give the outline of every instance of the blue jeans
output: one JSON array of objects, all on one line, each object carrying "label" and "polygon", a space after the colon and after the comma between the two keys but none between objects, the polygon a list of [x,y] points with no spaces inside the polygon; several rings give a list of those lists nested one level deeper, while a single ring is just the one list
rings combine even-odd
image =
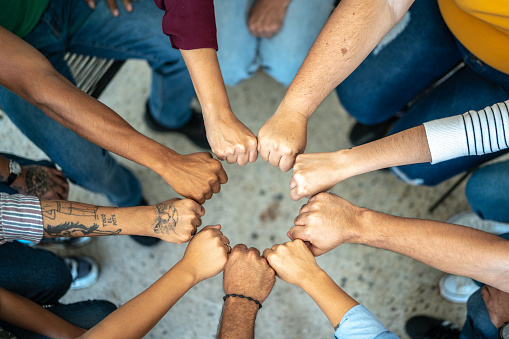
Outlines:
[{"label": "blue jeans", "polygon": [[276,80],[286,86],[290,84],[323,26],[327,20],[333,9],[334,0],[292,0],[288,8],[281,31],[270,39],[254,37],[249,31],[247,25],[250,10],[254,2],[253,0],[214,0],[219,50],[218,57],[225,83],[232,86],[248,78],[260,68],[270,75]]},{"label": "blue jeans", "polygon": [[[102,320],[116,309],[116,306],[110,302],[103,300],[89,300],[70,304],[60,304],[47,308],[48,310],[67,321],[79,327],[86,329],[90,329]],[[0,326],[20,338],[27,339],[38,339],[49,338],[11,325],[0,321]]]},{"label": "blue jeans", "polygon": [[[152,69],[152,79],[150,95],[148,102],[152,116],[162,124],[171,127],[179,127],[187,122],[191,116],[190,102],[194,96],[194,91],[189,74],[179,51],[171,48],[168,37],[162,33],[161,24],[162,13],[151,0],[133,2],[134,9],[132,13],[125,12],[123,5],[119,4],[120,16],[113,18],[105,2],[98,0],[95,11],[90,10],[83,0],[51,0],[39,23],[25,40],[44,54],[57,70],[69,80],[73,80],[69,69],[63,58],[66,52],[70,52],[106,58],[117,59],[139,58],[147,60]],[[140,184],[133,174],[119,164],[103,149],[85,140],[46,116],[43,112],[6,89],[0,86],[0,105],[16,126],[55,162],[62,167],[63,172],[71,181],[92,191],[104,193],[112,203],[124,207],[138,205],[142,196]]]},{"label": "blue jeans", "polygon": [[[337,87],[337,93],[346,110],[361,123],[370,125],[384,122],[401,110],[413,99],[463,61],[467,65],[426,95],[404,113],[391,130],[391,134],[419,125],[425,122],[450,116],[461,114],[469,110],[479,110],[495,103],[507,100],[509,93],[509,75],[504,74],[486,65],[460,45],[448,29],[442,18],[436,1],[416,0],[402,22],[407,24],[403,31],[386,44],[380,44],[352,74]],[[428,164],[419,164],[397,167],[396,172],[403,179],[414,184],[435,185],[457,174],[476,167],[504,152],[489,155],[459,158],[434,165]]]}]

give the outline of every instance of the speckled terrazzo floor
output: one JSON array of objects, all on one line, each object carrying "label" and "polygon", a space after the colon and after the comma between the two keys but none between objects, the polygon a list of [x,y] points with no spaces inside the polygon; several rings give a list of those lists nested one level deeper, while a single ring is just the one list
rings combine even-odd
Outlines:
[{"label": "speckled terrazzo floor", "polygon": [[[341,287],[366,306],[390,329],[403,338],[407,338],[404,329],[405,319],[416,314],[426,314],[444,318],[462,324],[465,316],[465,305],[446,302],[437,293],[437,281],[444,274],[411,259],[389,252],[356,245],[345,245],[319,258],[318,262]],[[287,241],[286,234],[304,201],[294,202],[288,197],[291,172],[284,173],[259,159],[256,163],[242,167],[223,163],[230,179],[219,194],[205,203],[206,213],[202,224],[222,224],[224,234],[230,238],[232,244],[241,243],[256,247],[262,251],[273,244]],[[141,247],[128,237],[122,236],[97,239],[81,249],[66,252],[86,254],[96,260],[101,266],[101,275],[98,283],[88,289],[68,292],[62,302],[102,298],[121,305],[145,289],[181,258],[186,246],[162,243],[152,248]],[[337,185],[332,191],[355,204],[400,216],[446,220],[451,216],[468,208],[461,185],[432,215],[427,211],[434,201],[451,186],[452,180],[434,188],[408,186],[387,172],[378,171],[349,179]],[[256,338],[332,338],[333,331],[326,318],[310,297],[296,287],[278,280],[257,319]],[[222,274],[201,283],[186,294],[145,338],[214,338],[222,306]],[[139,131],[181,153],[198,152],[184,137],[150,131],[143,121],[142,114],[149,89],[150,77],[148,66],[141,61],[128,61],[100,98],[103,102],[121,115]],[[254,77],[233,88],[227,88],[234,112],[255,134],[275,110],[285,92],[285,88],[263,73],[257,73]],[[343,110],[336,95],[331,93],[312,117],[309,124],[307,152],[330,151],[350,147],[346,134],[354,121]],[[23,136],[0,110],[0,150],[34,158],[41,158],[46,156]],[[145,195],[150,203],[157,203],[178,195],[154,172],[124,159],[119,159],[141,179]],[[72,185],[69,200],[108,205],[106,198]]]}]

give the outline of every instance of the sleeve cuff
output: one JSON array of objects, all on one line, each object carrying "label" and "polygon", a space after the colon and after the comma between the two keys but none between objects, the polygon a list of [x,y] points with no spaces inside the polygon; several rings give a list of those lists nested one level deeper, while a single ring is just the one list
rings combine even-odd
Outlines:
[{"label": "sleeve cuff", "polygon": [[38,242],[43,238],[43,222],[40,202],[37,197],[26,196],[19,194],[11,195],[0,193],[0,224],[1,228],[0,239],[6,242],[17,240],[24,240]]},{"label": "sleeve cuff", "polygon": [[427,138],[432,160],[431,163],[434,164],[455,158],[468,155],[467,140],[462,115],[445,118],[424,123]]},{"label": "sleeve cuff", "polygon": [[378,338],[398,338],[391,332],[389,332],[385,326],[367,309],[362,305],[356,305],[349,310],[343,317],[337,330],[334,335],[334,339],[346,338],[353,339],[357,338],[359,339]]}]

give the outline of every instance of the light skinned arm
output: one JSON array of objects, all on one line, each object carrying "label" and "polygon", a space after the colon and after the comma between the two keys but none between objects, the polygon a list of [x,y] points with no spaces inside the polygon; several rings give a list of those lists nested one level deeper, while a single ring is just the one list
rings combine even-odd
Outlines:
[{"label": "light skinned arm", "polygon": [[[261,303],[264,302],[270,293],[275,283],[275,272],[268,264],[265,258],[261,257],[259,251],[254,248],[248,248],[243,244],[238,244],[232,250],[224,269],[223,278],[224,291],[226,295],[233,294],[242,295],[253,298]],[[255,322],[259,307],[254,301],[238,297],[228,297],[225,301],[218,335],[218,339],[231,339],[238,338],[247,339],[254,338],[254,334]]]},{"label": "light skinned arm", "polygon": [[197,96],[202,108],[204,121],[208,140],[214,154],[221,160],[225,160],[231,164],[235,162],[242,166],[250,162],[256,161],[257,155],[257,140],[253,133],[241,122],[236,118],[231,109],[216,53],[215,49],[209,48],[200,48],[202,49],[184,50],[180,50],[192,79]]},{"label": "light skinned arm", "polygon": [[271,267],[275,270],[278,277],[287,282],[303,289],[317,304],[327,317],[333,327],[337,326],[345,314],[358,303],[339,287],[317,264],[313,255],[303,241],[298,239],[291,242],[272,246],[272,248],[264,250],[263,255],[267,260]]},{"label": "light skinned arm", "polygon": [[313,255],[320,255],[329,251],[344,243],[356,243],[392,251],[415,259],[444,272],[470,277],[509,293],[509,258],[507,254],[509,250],[509,241],[492,234],[463,226],[436,221],[398,217],[358,207],[339,197],[328,193],[321,193],[311,198],[301,209],[293,227],[289,230],[288,235],[291,239],[300,239],[307,242]]},{"label": "light skinned arm", "polygon": [[[34,196],[45,199],[62,199],[64,200],[68,198],[69,185],[63,173],[55,168],[38,165],[28,165],[26,166],[22,166],[22,173],[14,180],[10,186],[19,193],[25,195]],[[6,181],[10,174],[9,167],[9,159],[6,158],[0,155],[0,181]]]},{"label": "light skinned arm", "polygon": [[181,261],[177,264],[146,290],[109,315],[97,325],[79,338],[121,338],[126,337],[133,338],[141,338],[149,332],[157,323],[186,292],[201,281],[216,275],[223,270],[228,257],[228,238],[224,236],[220,230],[220,225],[206,227],[191,240]]},{"label": "light skinned arm", "polygon": [[41,199],[41,205],[44,229],[43,234],[44,238],[63,237],[89,237],[115,235],[136,235],[156,237],[167,242],[180,244],[189,241],[201,224],[201,218],[205,212],[204,208],[193,200],[176,198],[151,206],[141,206],[125,208],[115,207],[103,207],[76,202]]},{"label": "light skinned arm", "polygon": [[110,108],[80,90],[56,71],[45,57],[33,47],[0,26],[0,45],[10,47],[0,49],[0,56],[3,61],[0,65],[0,84],[42,110],[48,116],[93,143],[103,148],[151,169],[160,175],[177,193],[202,203],[220,190],[220,184],[227,182],[227,177],[219,161],[212,159],[210,153],[205,152],[186,155],[181,155],[138,132]]},{"label": "light skinned arm", "polygon": [[355,0],[342,0],[327,21],[312,47],[275,113],[262,127],[258,133],[258,150],[263,160],[268,161],[274,166],[279,166],[282,171],[287,171],[293,166],[296,156],[304,151],[307,138],[306,132],[308,119],[330,92],[350,74],[354,71],[357,67],[404,15],[414,0],[395,1],[391,0],[369,0],[360,2]]},{"label": "light skinned arm", "polygon": [[39,305],[28,299],[14,293],[8,291],[0,287],[0,318],[1,320],[17,327],[25,329],[51,338],[60,339],[69,339],[78,337],[83,334],[86,330],[78,327],[66,321]]},{"label": "light skinned arm", "polygon": [[257,0],[252,7],[249,14],[247,25],[250,32],[253,36],[261,38],[270,38],[278,34],[282,28],[289,4],[290,4],[291,0]]},{"label": "light skinned arm", "polygon": [[349,149],[345,149],[334,152],[302,154],[297,156],[293,170],[293,175],[290,181],[291,192],[290,197],[295,200],[314,195],[318,193],[327,191],[340,182],[350,177],[384,168],[418,163],[431,162],[431,156],[424,126],[420,125],[369,143]]}]

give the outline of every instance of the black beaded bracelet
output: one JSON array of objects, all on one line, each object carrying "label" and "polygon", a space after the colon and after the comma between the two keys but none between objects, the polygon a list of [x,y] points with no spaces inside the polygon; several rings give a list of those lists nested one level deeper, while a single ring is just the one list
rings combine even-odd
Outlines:
[{"label": "black beaded bracelet", "polygon": [[242,295],[234,294],[228,294],[223,297],[224,302],[229,297],[238,297],[247,299],[255,302],[259,307],[260,310],[262,308],[262,304],[257,300],[253,299],[253,298]]}]

